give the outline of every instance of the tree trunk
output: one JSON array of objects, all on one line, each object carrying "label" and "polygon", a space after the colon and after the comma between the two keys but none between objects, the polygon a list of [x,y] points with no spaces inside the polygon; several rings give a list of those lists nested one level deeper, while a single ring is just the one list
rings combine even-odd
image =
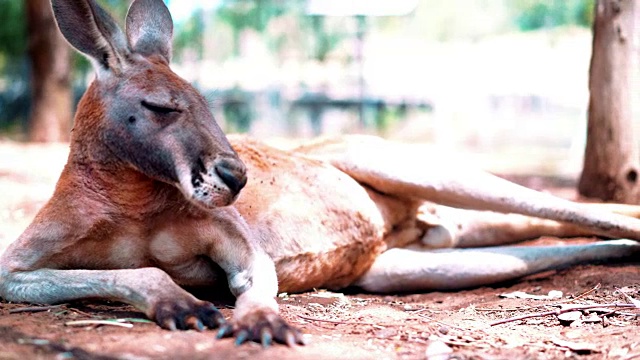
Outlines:
[{"label": "tree trunk", "polygon": [[596,4],[593,32],[593,46],[590,66],[589,83],[590,97],[589,102],[587,139],[583,169],[578,188],[580,194],[608,201],[639,204],[639,153],[633,132],[632,99],[634,59],[634,42],[637,36],[634,28],[636,15],[640,9],[636,0],[598,0]]},{"label": "tree trunk", "polygon": [[69,139],[72,117],[72,93],[70,81],[70,48],[58,30],[54,19],[49,0],[26,0],[28,52],[31,62],[31,76],[32,102],[28,133],[29,141],[46,142],[64,141]]}]

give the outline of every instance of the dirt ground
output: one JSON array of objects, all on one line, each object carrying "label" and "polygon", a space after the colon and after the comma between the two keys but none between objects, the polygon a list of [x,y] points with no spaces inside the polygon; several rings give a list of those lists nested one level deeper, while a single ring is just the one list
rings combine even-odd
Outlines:
[{"label": "dirt ground", "polygon": [[[640,271],[636,263],[622,262],[613,264],[587,265],[536,275],[513,283],[455,292],[436,292],[421,294],[379,295],[366,294],[353,290],[337,293],[320,290],[301,294],[280,294],[282,316],[306,333],[307,346],[292,348],[276,345],[264,350],[259,344],[234,345],[231,339],[215,340],[215,331],[168,332],[145,320],[143,315],[130,306],[94,301],[77,302],[48,307],[0,302],[0,359],[334,359],[568,359],[640,359],[640,320],[635,309],[617,308],[593,305],[629,304],[640,297]],[[66,145],[30,146],[0,142],[0,252],[21,232],[49,196],[66,156]],[[569,197],[575,197],[571,181],[526,176],[513,179],[529,186]],[[491,326],[494,321],[527,315],[536,316]],[[226,317],[232,312],[228,302],[217,302]],[[568,312],[570,305],[581,305],[584,309]],[[547,296],[552,291],[560,291],[559,297]],[[512,294],[516,298],[503,298],[502,294]],[[98,320],[109,320],[99,325]]]}]

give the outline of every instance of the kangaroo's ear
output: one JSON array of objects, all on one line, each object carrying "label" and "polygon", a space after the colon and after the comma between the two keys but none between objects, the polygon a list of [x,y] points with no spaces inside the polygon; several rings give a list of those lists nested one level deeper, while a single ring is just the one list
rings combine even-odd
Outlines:
[{"label": "kangaroo's ear", "polygon": [[112,72],[118,74],[126,64],[130,53],[124,34],[115,21],[108,13],[93,0],[52,0],[52,5],[54,16],[63,35],[72,46],[89,57],[100,76],[106,72]]},{"label": "kangaroo's ear", "polygon": [[162,0],[135,0],[130,7],[126,19],[126,32],[129,43],[133,51],[144,56],[159,55],[168,63],[170,62],[172,49],[173,23],[170,13]]}]

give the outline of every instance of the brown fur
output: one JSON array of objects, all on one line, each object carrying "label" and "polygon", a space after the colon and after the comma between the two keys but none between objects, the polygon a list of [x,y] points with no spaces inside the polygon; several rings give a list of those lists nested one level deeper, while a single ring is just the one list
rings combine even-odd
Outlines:
[{"label": "brown fur", "polygon": [[[514,242],[548,233],[560,236],[581,233],[640,239],[640,221],[593,206],[583,206],[525,189],[483,173],[443,163],[436,154],[370,137],[350,137],[319,141],[286,152],[245,137],[226,138],[213,119],[200,93],[169,70],[171,16],[161,0],[135,0],[129,12],[127,35],[119,31],[110,17],[105,17],[93,0],[52,0],[60,28],[71,43],[93,59],[98,75],[78,106],[69,157],[52,197],[28,227],[0,258],[0,296],[9,301],[51,303],[89,298],[105,298],[133,304],[165,329],[220,328],[220,334],[269,344],[273,340],[289,344],[302,343],[302,334],[279,317],[275,297],[278,291],[297,292],[321,287],[336,288],[357,285],[371,291],[424,290],[475,286],[513,278],[557,266],[628,255],[638,250],[637,243],[624,241],[566,250],[489,248],[476,252],[433,252],[424,247],[486,246]],[[233,322],[228,324],[211,304],[197,299],[177,285],[210,286],[225,281],[237,299]],[[518,213],[526,216],[465,212],[449,217],[447,209],[425,201],[476,209]],[[142,14],[151,14],[154,21],[147,24]],[[481,239],[464,234],[468,228]],[[227,279],[219,279],[221,269]]]}]

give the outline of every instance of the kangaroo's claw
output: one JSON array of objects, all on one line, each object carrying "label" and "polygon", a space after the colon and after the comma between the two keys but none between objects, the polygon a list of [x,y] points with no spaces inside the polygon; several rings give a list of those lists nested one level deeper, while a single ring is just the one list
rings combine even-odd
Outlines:
[{"label": "kangaroo's claw", "polygon": [[156,306],[155,317],[155,321],[162,327],[169,330],[183,330],[192,329],[202,331],[206,328],[213,329],[224,327],[227,323],[220,311],[212,304],[204,301],[190,302],[192,301],[165,301],[160,303]]},{"label": "kangaroo's claw", "polygon": [[305,344],[302,334],[298,329],[290,325],[277,314],[270,311],[258,310],[248,314],[238,321],[233,328],[229,327],[222,327],[218,333],[218,337],[227,337],[234,336],[236,345],[240,345],[247,341],[259,342],[263,347],[269,347],[274,341],[283,344],[290,346],[301,345]]}]

